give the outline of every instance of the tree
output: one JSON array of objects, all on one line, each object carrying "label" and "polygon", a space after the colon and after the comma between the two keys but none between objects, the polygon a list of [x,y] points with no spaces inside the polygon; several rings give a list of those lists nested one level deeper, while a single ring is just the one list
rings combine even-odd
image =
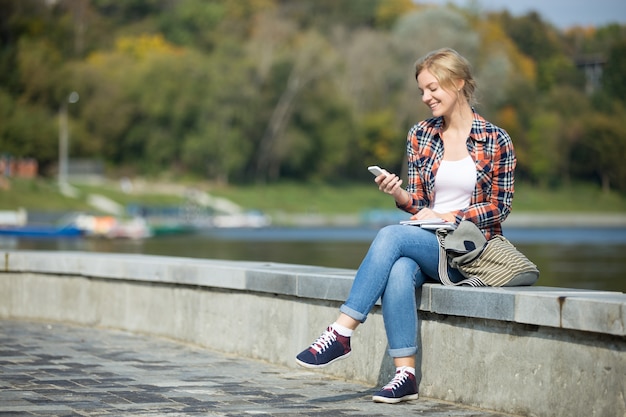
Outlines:
[{"label": "tree", "polygon": [[522,16],[514,17],[505,11],[500,16],[501,26],[518,47],[520,51],[538,62],[548,59],[558,54],[562,51],[562,41],[557,30],[552,26],[544,22],[541,17],[537,12],[530,12]]},{"label": "tree", "polygon": [[620,42],[616,43],[611,49],[608,55],[607,63],[604,69],[602,77],[602,85],[604,90],[612,97],[626,103],[626,80],[624,74],[626,74],[626,38]]},{"label": "tree", "polygon": [[[478,85],[476,110],[509,131],[518,153],[518,174],[547,184],[600,175],[599,170],[620,148],[622,130],[594,119],[589,123],[615,139],[617,147],[601,146],[591,149],[587,142],[596,136],[586,128],[586,118],[602,112],[618,121],[624,119],[626,26],[612,25],[591,30],[581,28],[564,33],[544,22],[536,12],[515,18],[506,13],[478,13],[475,1],[465,8],[423,5],[407,0],[300,0],[128,1],[121,3],[110,0],[0,0],[0,117],[0,151],[34,156],[50,169],[56,160],[57,118],[61,104],[71,90],[80,93],[80,102],[69,108],[72,156],[101,158],[113,169],[147,174],[172,173],[199,175],[220,182],[239,182],[251,180],[369,178],[363,167],[372,162],[391,168],[404,166],[406,132],[416,121],[432,115],[420,99],[413,72],[415,59],[442,46],[455,48],[470,60]],[[607,58],[602,90],[588,96],[582,94],[581,76],[573,61],[580,54],[598,53]],[[603,174],[611,187],[621,187],[621,174]]]},{"label": "tree", "polygon": [[28,102],[54,106],[60,104],[61,94],[55,93],[55,89],[60,85],[63,80],[61,73],[61,66],[62,58],[57,49],[45,40],[35,40],[31,41],[26,38],[21,38],[18,44],[17,65],[20,76],[21,87],[20,98]]},{"label": "tree", "polygon": [[362,27],[373,27],[375,23],[376,15],[377,10],[380,4],[387,2],[389,0],[344,0],[340,1],[332,0],[307,0],[301,1],[281,0],[279,1],[281,13],[284,13],[284,17],[296,22],[303,30],[316,29],[323,33],[331,30],[335,27],[340,26],[345,27],[350,29]]},{"label": "tree", "polygon": [[0,120],[4,120],[0,125],[0,153],[6,154],[16,157],[26,157],[37,158],[41,172],[47,172],[58,159],[58,120],[55,115],[51,115],[39,106],[27,105],[18,105],[6,91],[0,88]]},{"label": "tree", "polygon": [[245,179],[245,169],[253,157],[254,143],[251,136],[258,131],[257,103],[258,99],[253,85],[249,80],[252,69],[248,57],[238,44],[222,43],[210,57],[204,57],[204,62],[200,68],[196,67],[197,75],[204,74],[204,88],[198,91],[197,84],[200,80],[196,78],[191,79],[188,85],[189,90],[196,90],[195,95],[190,91],[182,93],[184,97],[191,98],[197,105],[197,111],[190,115],[189,122],[191,127],[183,137],[182,160],[184,167],[194,173],[225,183],[229,182],[233,179],[240,181]]},{"label": "tree", "polygon": [[583,139],[584,131],[584,121],[586,116],[592,113],[594,109],[589,104],[589,102],[582,88],[577,89],[570,86],[564,85],[552,89],[545,98],[542,107],[549,109],[557,109],[561,123],[560,129],[555,135],[558,144],[559,152],[558,157],[554,162],[555,167],[557,167],[561,183],[570,184],[572,173],[572,154],[574,149],[579,146]]},{"label": "tree", "polygon": [[289,146],[280,150],[288,152],[281,166],[281,176],[302,180],[313,179],[317,180],[340,179],[349,179],[353,177],[353,173],[346,169],[353,157],[356,149],[356,127],[352,117],[351,110],[341,96],[336,95],[336,86],[326,79],[321,79],[315,82],[315,87],[304,90],[300,95],[285,136],[289,138]]},{"label": "tree", "polygon": [[419,7],[413,0],[394,0],[392,1],[381,1],[378,5],[375,17],[376,27],[381,28],[389,28],[402,16],[409,13]]},{"label": "tree", "polygon": [[538,13],[532,12],[520,17],[513,17],[507,12],[503,12],[499,17],[502,27],[517,46],[522,53],[534,60],[537,64],[537,86],[540,91],[547,91],[558,83],[560,84],[567,83],[578,86],[585,81],[576,71],[573,60],[565,54],[565,42],[559,32],[552,26],[544,22]]},{"label": "tree", "polygon": [[121,2],[114,0],[91,0],[94,6],[99,13],[115,21],[118,26],[126,25],[149,18],[160,13],[164,8],[165,0],[128,0]]},{"label": "tree", "polygon": [[[626,191],[626,167],[623,162],[626,157],[626,128],[617,117],[595,112],[586,117],[584,121],[585,131],[579,147],[575,155],[579,160],[578,168],[581,175],[595,176],[600,180],[603,190],[607,192],[613,188],[623,192]],[[622,117],[626,114],[622,108]]]},{"label": "tree", "polygon": [[402,155],[406,152],[406,142],[403,140],[406,136],[406,132],[400,131],[395,120],[395,114],[390,108],[366,114],[361,123],[360,145],[366,165],[378,165],[383,166],[395,172],[400,172],[399,169],[404,168],[401,164],[403,159]]},{"label": "tree", "polygon": [[335,64],[337,58],[329,44],[317,33],[313,31],[309,31],[297,36],[294,40],[293,48],[293,55],[289,64],[289,71],[282,91],[274,107],[264,132],[259,143],[256,167],[256,179],[277,179],[280,174],[280,166],[282,162],[290,153],[285,150],[289,148],[289,137],[284,134],[297,103],[298,96],[315,81],[328,73]]},{"label": "tree", "polygon": [[542,112],[534,117],[531,121],[530,130],[528,134],[529,141],[530,171],[532,179],[543,187],[555,185],[559,177],[560,169],[559,164],[562,160],[562,150],[559,143],[559,134],[561,130],[561,120],[559,114],[555,112]]},{"label": "tree", "polygon": [[539,62],[538,66],[537,87],[540,91],[544,91],[549,92],[549,90],[557,86],[568,85],[578,88],[582,90],[585,85],[585,80],[584,73],[576,68],[573,61],[563,54],[555,54],[555,55]]},{"label": "tree", "polygon": [[226,16],[226,12],[224,4],[220,2],[209,2],[201,0],[189,0],[185,1],[173,3],[173,7],[168,13],[164,13],[160,18],[160,26],[167,38],[177,44],[192,47],[197,47],[202,50],[209,51],[214,47],[219,38],[219,32],[216,30],[219,24]]}]

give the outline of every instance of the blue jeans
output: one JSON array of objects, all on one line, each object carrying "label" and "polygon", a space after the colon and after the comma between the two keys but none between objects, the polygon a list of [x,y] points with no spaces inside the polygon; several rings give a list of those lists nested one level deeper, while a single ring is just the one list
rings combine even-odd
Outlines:
[{"label": "blue jeans", "polygon": [[[383,316],[389,347],[390,357],[404,357],[414,355],[417,351],[417,326],[418,322],[415,290],[423,285],[429,278],[439,281],[438,273],[439,245],[435,232],[414,226],[390,225],[381,229],[372,243],[356,274],[348,299],[340,308],[341,312],[360,322],[364,322],[377,300],[381,298]],[[452,281],[460,281],[463,277],[457,269],[447,268]]]}]

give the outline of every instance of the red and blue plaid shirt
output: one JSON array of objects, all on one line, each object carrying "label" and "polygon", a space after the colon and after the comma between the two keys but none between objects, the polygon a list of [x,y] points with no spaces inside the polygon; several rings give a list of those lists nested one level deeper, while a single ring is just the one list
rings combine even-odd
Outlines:
[{"label": "red and blue plaid shirt", "polygon": [[[468,151],[476,165],[477,181],[468,207],[455,213],[457,225],[461,220],[470,220],[480,228],[488,239],[497,234],[502,234],[501,224],[510,213],[514,191],[514,174],[516,159],[512,140],[506,131],[490,123],[474,111],[474,117],[467,145]],[[444,147],[441,135],[443,124],[443,117],[426,119],[410,128],[407,138],[408,173],[408,185],[406,189],[411,194],[411,200],[404,206],[397,207],[413,214],[426,207],[430,208],[434,207],[435,189],[435,178],[444,154]]]}]

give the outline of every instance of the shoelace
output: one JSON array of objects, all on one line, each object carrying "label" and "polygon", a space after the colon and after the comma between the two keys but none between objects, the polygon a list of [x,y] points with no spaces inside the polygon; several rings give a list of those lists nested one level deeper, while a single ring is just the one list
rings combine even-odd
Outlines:
[{"label": "shoelace", "polygon": [[311,346],[316,352],[321,353],[328,348],[331,344],[337,340],[336,334],[331,330],[326,330]]},{"label": "shoelace", "polygon": [[408,378],[408,374],[409,373],[404,370],[402,370],[395,374],[395,375],[393,379],[386,385],[381,389],[385,390],[394,390],[396,389],[404,383]]}]

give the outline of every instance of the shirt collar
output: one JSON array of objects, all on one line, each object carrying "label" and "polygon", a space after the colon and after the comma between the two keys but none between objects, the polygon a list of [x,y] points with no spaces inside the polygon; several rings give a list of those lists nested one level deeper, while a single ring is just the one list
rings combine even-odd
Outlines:
[{"label": "shirt collar", "polygon": [[486,120],[476,112],[474,108],[472,107],[473,116],[473,120],[472,125],[469,136],[475,141],[481,142],[485,142],[487,139],[486,124]]},{"label": "shirt collar", "polygon": [[[472,109],[473,119],[469,137],[475,141],[482,142],[486,141],[487,137],[486,126],[486,120],[476,112],[473,106]],[[434,131],[441,137],[444,121],[443,116],[439,116],[435,122]]]}]

